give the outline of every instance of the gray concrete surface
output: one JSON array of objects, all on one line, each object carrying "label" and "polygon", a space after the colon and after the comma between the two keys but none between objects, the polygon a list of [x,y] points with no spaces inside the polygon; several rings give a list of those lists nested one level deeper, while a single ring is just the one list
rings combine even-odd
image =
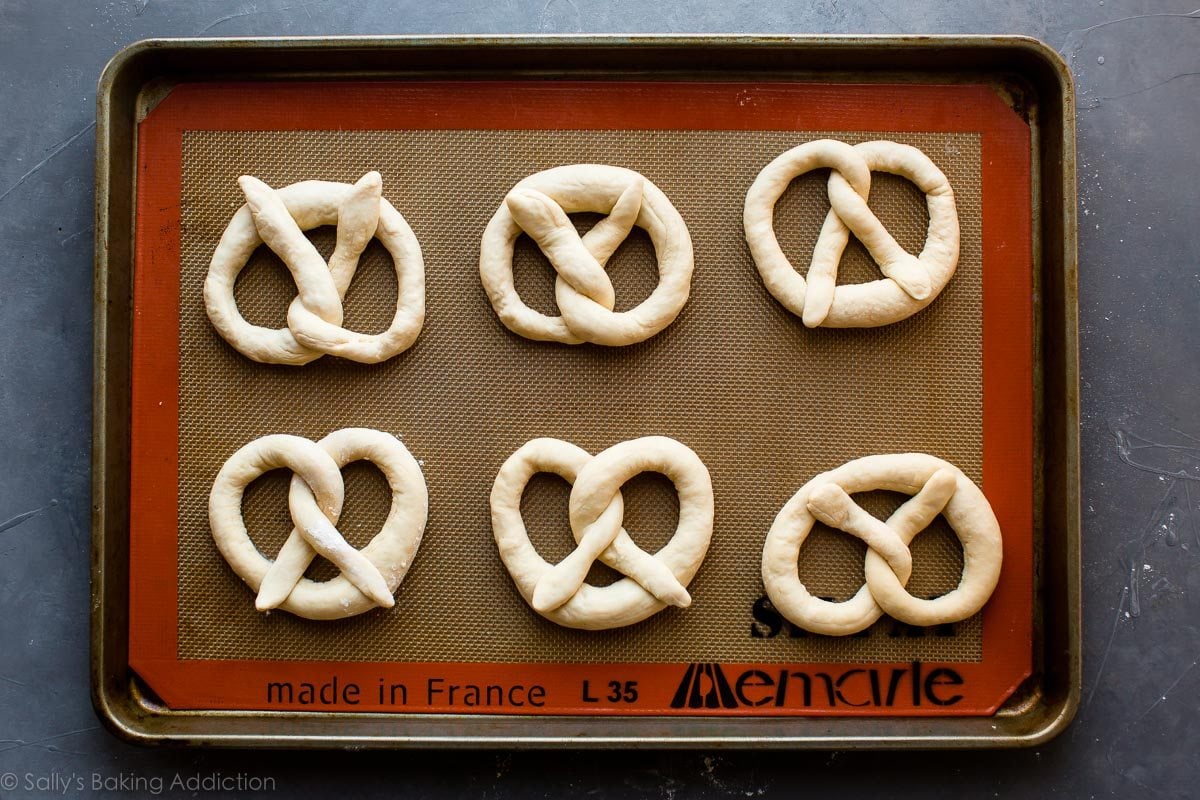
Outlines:
[{"label": "gray concrete surface", "polygon": [[[107,786],[137,794],[185,794],[170,782],[214,775],[272,778],[277,794],[316,798],[353,784],[355,795],[416,797],[587,796],[711,797],[870,796],[1186,797],[1200,795],[1200,667],[1200,440],[1194,393],[1200,382],[1200,207],[1200,11],[1193,0],[992,0],[818,0],[814,2],[511,0],[454,3],[370,0],[120,0],[98,2],[0,1],[0,462],[0,797],[39,797]],[[209,35],[581,32],[1021,33],[1043,38],[1070,59],[1078,83],[1083,376],[1085,691],[1082,713],[1066,735],[1037,751],[923,754],[835,753],[325,753],[321,754],[149,751],[121,744],[99,727],[88,698],[87,644],[92,212],[94,85],[102,65],[121,46],[143,37]]]}]

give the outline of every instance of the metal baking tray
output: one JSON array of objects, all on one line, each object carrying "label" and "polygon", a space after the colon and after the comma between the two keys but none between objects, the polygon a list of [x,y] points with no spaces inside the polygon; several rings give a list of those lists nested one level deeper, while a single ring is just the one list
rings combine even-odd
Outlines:
[{"label": "metal baking tray", "polygon": [[[1078,369],[1074,94],[1069,71],[1054,49],[1024,37],[589,36],[585,37],[387,37],[146,40],[117,53],[100,78],[97,109],[91,674],[93,702],[100,718],[118,737],[144,744],[322,747],[754,747],[799,748],[1012,747],[1037,745],[1064,730],[1076,711],[1080,693]],[[468,718],[453,714],[178,711],[165,707],[128,667],[131,330],[137,123],[173,86],[190,81],[324,80],[552,78],[550,79],[731,80],[861,83],[987,83],[1028,123],[1031,131],[1034,303],[1034,674],[990,717],[897,718],[845,717],[774,718],[498,716]]]}]

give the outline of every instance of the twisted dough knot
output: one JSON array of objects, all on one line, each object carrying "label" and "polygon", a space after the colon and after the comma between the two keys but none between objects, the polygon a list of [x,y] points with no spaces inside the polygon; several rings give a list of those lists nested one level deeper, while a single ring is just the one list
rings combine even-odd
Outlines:
[{"label": "twisted dough knot", "polygon": [[[213,255],[203,291],[208,316],[221,336],[242,354],[258,362],[301,365],[327,354],[367,363],[379,363],[407,349],[415,341],[423,325],[425,310],[424,268],[420,246],[407,222],[382,194],[382,178],[372,170],[354,184],[307,180],[275,190],[256,178],[244,176],[238,180],[247,202],[231,218]],[[343,301],[356,270],[361,255],[373,237],[379,240],[392,257],[397,278],[397,300],[394,318],[386,331],[371,336],[342,329]],[[299,293],[288,309],[288,328],[274,330],[250,324],[240,314],[234,295],[234,283],[255,249],[264,243],[279,256],[290,271]],[[327,263],[303,232],[323,225],[337,225],[336,247]]]},{"label": "twisted dough knot", "polygon": [[[809,327],[869,327],[885,325],[909,317],[932,302],[947,284],[956,269],[959,255],[959,226],[953,192],[946,177],[920,149],[889,141],[872,141],[853,146],[834,140],[816,140],[784,152],[761,171],[747,193],[744,211],[745,236],[767,290]],[[790,183],[798,176],[821,167],[830,167],[828,194],[831,206],[818,237],[806,280],[784,255],[774,232],[774,206]],[[919,256],[912,256],[898,244],[867,205],[872,170],[904,176],[926,194],[930,220],[924,249]],[[851,232],[860,240],[886,277],[866,284],[837,286],[837,269]]]},{"label": "twisted dough knot", "polygon": [[[427,516],[428,496],[422,471],[405,446],[393,436],[375,430],[351,428],[335,431],[316,443],[301,437],[279,434],[265,436],[242,447],[229,458],[217,475],[210,495],[209,520],[215,543],[236,574],[257,592],[256,607],[263,611],[278,607],[304,618],[323,620],[353,616],[375,607],[393,607],[393,595],[406,574],[419,547]],[[342,508],[345,490],[339,469],[356,460],[369,460],[381,469],[392,492],[392,504],[382,529],[361,552],[348,544],[336,527]],[[294,472],[289,491],[289,509],[294,527],[273,563],[260,553],[248,535],[240,508],[246,486],[268,470],[286,467]],[[341,575],[319,584],[302,576],[318,553],[340,567]]]},{"label": "twisted dough knot", "polygon": [[[586,342],[619,346],[644,341],[659,332],[677,317],[689,297],[693,262],[692,242],[681,216],[660,189],[637,172],[613,166],[583,164],[556,167],[524,178],[511,190],[487,226],[481,243],[480,276],[492,304],[503,325],[529,339],[575,344]],[[658,258],[659,284],[646,300],[629,311],[615,313],[615,291],[604,267],[635,224],[649,234]],[[531,236],[556,271],[555,297],[562,316],[546,316],[526,306],[515,290],[512,267],[514,243],[523,231]],[[581,237],[567,215],[578,212],[594,212],[608,215]]]},{"label": "twisted dough knot", "polygon": [[[713,528],[714,501],[708,469],[693,451],[669,437],[653,436],[622,442],[594,456],[568,442],[550,438],[533,439],[516,451],[499,470],[491,495],[492,526],[499,553],[524,599],[541,615],[563,626],[593,630],[614,628],[639,622],[669,605],[685,607],[692,601],[685,587],[694,576],[707,551]],[[531,477],[541,471],[556,474],[573,484],[569,504],[569,520],[577,548],[555,566],[543,560],[531,543],[519,508],[522,494]],[[665,546],[652,556],[637,546],[622,526],[624,507],[620,487],[631,478],[644,471],[658,471],[673,481],[679,496],[679,520],[675,533]],[[585,582],[588,571],[597,559],[628,577],[611,585],[597,588]]]},{"label": "twisted dough knot", "polygon": [[[856,460],[809,480],[782,508],[768,534],[762,556],[762,574],[766,591],[777,610],[793,623],[812,632],[844,636],[866,629],[886,613],[910,625],[926,626],[963,620],[978,612],[989,599],[998,582],[1003,553],[999,523],[981,490],[955,466],[930,455],[910,453],[869,456]],[[797,577],[800,549],[817,521],[855,536],[866,543],[865,584],[849,601],[835,603],[813,597]],[[933,600],[917,599],[904,590],[912,571],[912,559],[908,544],[940,514],[944,515],[962,544],[965,564],[958,588]],[[878,489],[914,495],[884,522],[872,516],[855,503],[849,495]]]}]

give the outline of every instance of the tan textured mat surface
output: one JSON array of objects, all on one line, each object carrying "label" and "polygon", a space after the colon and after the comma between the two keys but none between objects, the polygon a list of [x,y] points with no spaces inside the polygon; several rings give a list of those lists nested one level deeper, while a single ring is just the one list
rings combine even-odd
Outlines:
[{"label": "tan textured mat surface", "polygon": [[[978,617],[919,637],[886,618],[859,638],[775,635],[751,613],[763,593],[759,569],[763,539],[778,509],[812,475],[864,454],[921,450],[952,460],[977,482],[982,478],[981,363],[980,146],[975,134],[653,131],[300,131],[296,132],[189,132],[184,142],[180,339],[179,656],[188,659],[260,659],[512,662],[977,661],[983,640]],[[540,618],[521,600],[496,554],[489,523],[488,494],[499,464],[528,438],[554,435],[593,451],[647,433],[673,436],[697,451],[713,475],[717,520],[711,549],[693,584],[691,609],[670,609],[630,628],[600,633],[565,630]],[[200,290],[215,243],[241,198],[235,178],[252,173],[276,187],[309,178],[352,181],[371,168],[384,174],[384,192],[418,234],[426,262],[428,316],[412,350],[374,367],[326,357],[302,368],[259,365],[244,358],[218,337],[205,316]],[[314,438],[346,426],[372,427],[398,434],[422,463],[430,494],[429,522],[421,550],[391,610],[324,624],[254,610],[252,594],[223,562],[208,531],[207,496],[217,470],[234,449],[263,434],[285,432]],[[896,326],[864,331],[808,330],[764,291],[742,237],[741,212],[745,191],[761,167],[789,146],[826,135],[850,142],[886,137],[920,147],[946,172],[957,195],[963,251],[957,274],[934,305]],[[509,188],[527,174],[554,165],[587,161],[622,165],[642,172],[666,192],[688,224],[697,256],[691,299],[675,323],[645,343],[621,349],[531,342],[505,330],[493,313],[478,279],[479,234]],[[847,536],[818,528],[803,551],[801,577],[817,595],[849,597],[862,582],[863,545]],[[795,181],[779,204],[775,224],[786,254],[804,269],[827,207],[823,170]],[[345,302],[347,328],[381,331],[394,310],[395,278],[381,245],[370,246]],[[240,307],[251,322],[281,326],[294,288],[280,260],[261,247],[237,285]],[[678,506],[668,481],[643,475],[626,486],[626,527],[645,550],[661,545],[671,533]],[[565,482],[539,476],[525,494],[526,520],[534,542],[549,561],[570,551]],[[876,173],[870,203],[903,247],[919,252],[927,219],[922,194],[902,179]],[[362,464],[346,469],[347,499],[340,529],[351,543],[362,547],[382,524],[389,498],[380,472]],[[245,497],[246,521],[259,549],[273,558],[289,529],[285,473],[257,480]],[[930,597],[954,586],[961,566],[960,548],[942,523],[915,540],[912,593]],[[621,310],[644,299],[656,280],[648,237],[636,230],[609,265]],[[530,242],[521,238],[516,263],[517,286],[530,306],[553,313],[552,270]],[[858,282],[878,275],[862,248],[853,241],[842,262],[841,282]],[[866,507],[882,515],[898,497],[865,497]],[[332,248],[332,229],[312,235],[325,254]],[[329,577],[333,569],[318,560],[309,576]],[[613,574],[598,566],[592,576],[608,582]]]}]

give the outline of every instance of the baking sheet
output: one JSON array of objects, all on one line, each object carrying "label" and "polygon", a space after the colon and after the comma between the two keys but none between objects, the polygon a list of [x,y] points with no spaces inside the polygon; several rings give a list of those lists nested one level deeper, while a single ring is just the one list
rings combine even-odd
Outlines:
[{"label": "baking sheet", "polygon": [[[402,745],[507,743],[544,746],[571,741],[718,745],[859,746],[960,746],[1033,744],[1055,734],[1069,720],[1078,698],[1078,438],[1061,421],[1075,412],[1074,231],[1070,216],[1074,157],[1069,74],[1049,47],[1011,36],[869,39],[806,37],[656,37],[627,41],[578,39],[567,52],[550,40],[383,39],[279,40],[265,45],[212,41],[139,43],[113,59],[102,80],[97,129],[97,380],[93,686],[102,718],[123,736],[138,741],[186,740],[191,742]],[[178,586],[173,575],[142,574],[124,590],[125,576],[176,558],[173,451],[148,457],[144,444],[174,438],[176,398],[135,386],[132,399],[127,392],[131,362],[127,336],[130,324],[159,333],[168,346],[177,335],[162,325],[173,309],[143,309],[134,321],[120,298],[172,280],[170,190],[180,182],[166,171],[152,201],[139,197],[137,218],[160,233],[162,246],[143,251],[145,226],[138,237],[137,275],[132,268],[132,123],[177,89],[180,76],[289,76],[298,68],[329,77],[341,74],[351,53],[355,71],[404,72],[396,97],[413,87],[412,74],[502,77],[551,64],[563,75],[615,75],[650,68],[687,80],[741,70],[748,75],[769,64],[755,88],[771,94],[775,81],[823,75],[832,56],[849,71],[885,67],[900,53],[909,71],[870,73],[863,85],[808,84],[809,103],[788,120],[766,108],[767,128],[786,128],[811,115],[856,120],[871,106],[872,83],[898,79],[911,92],[934,76],[994,81],[999,96],[1032,124],[1035,278],[1047,316],[1037,324],[1035,396],[1049,411],[1036,417],[1039,462],[1033,545],[1044,560],[1037,586],[1035,628],[1037,678],[991,720],[957,717],[922,723],[920,736],[905,726],[853,716],[798,728],[788,720],[728,717],[696,724],[684,719],[586,719],[489,716],[474,720],[459,714],[319,715],[337,724],[296,739],[278,719],[308,719],[311,713],[178,713],[161,704],[182,697],[165,679],[171,675],[188,679],[260,672],[255,661],[179,661],[173,617]],[[664,115],[710,112],[669,103],[647,108],[637,83],[599,114],[586,109],[571,121],[585,127],[612,127],[603,117],[615,106],[635,107],[646,127],[659,126]],[[481,103],[465,113],[493,126],[500,115],[519,128],[562,126],[550,115],[533,122],[513,104]],[[255,106],[266,129],[294,126],[311,115],[301,104],[262,102]],[[985,207],[1018,202],[1023,191],[1006,180],[985,193]],[[1010,132],[983,141],[985,184],[1003,142],[1019,147]],[[923,111],[923,105],[894,96],[887,109],[906,126]],[[127,506],[130,464],[135,497],[152,492],[168,500],[154,507]],[[935,126],[954,125],[974,112],[958,106],[942,112]],[[442,108],[435,127],[462,126],[463,109]],[[227,109],[220,103],[195,110],[206,128]],[[985,281],[985,296],[1010,301],[1021,295]],[[988,223],[982,231],[986,250],[995,254],[998,226]],[[985,437],[996,406],[985,375]],[[133,462],[125,446],[131,402],[135,421]],[[984,322],[985,344],[1006,327],[990,316]],[[303,662],[273,662],[276,672],[299,676]],[[155,138],[170,163],[173,132]],[[375,115],[395,120],[421,108],[408,107]],[[148,540],[137,532],[153,519],[160,534]],[[125,508],[132,512],[132,541],[123,538]],[[307,93],[312,85],[293,82],[279,93]],[[133,373],[153,361],[133,350]],[[229,686],[218,703],[209,707],[236,700],[237,687]],[[253,95],[261,84],[224,83]],[[1042,539],[1042,513],[1056,535]],[[150,685],[126,672],[127,658]],[[985,454],[984,477],[996,473]],[[620,49],[620,71],[609,57]],[[152,143],[139,134],[139,151]],[[148,606],[148,596],[168,601]],[[1041,506],[1044,476],[1047,506]]]}]

